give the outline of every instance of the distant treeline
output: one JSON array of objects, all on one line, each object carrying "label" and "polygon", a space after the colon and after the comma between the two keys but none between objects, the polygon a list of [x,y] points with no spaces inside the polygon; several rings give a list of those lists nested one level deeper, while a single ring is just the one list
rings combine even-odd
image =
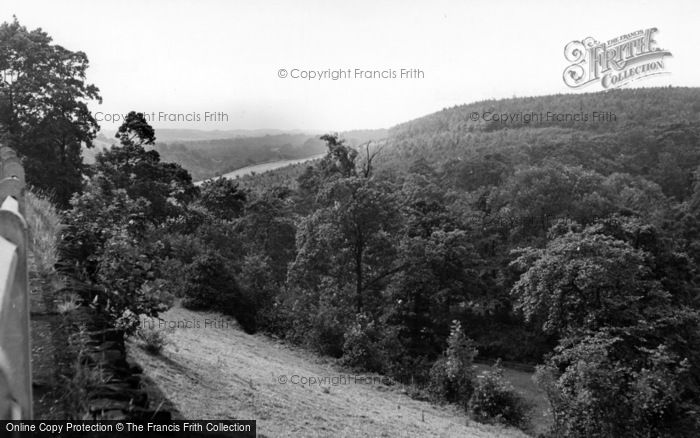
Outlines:
[{"label": "distant treeline", "polygon": [[[222,175],[245,166],[280,160],[303,158],[325,152],[325,145],[316,135],[302,134],[278,134],[258,137],[240,137],[228,139],[189,141],[175,141],[167,143],[156,142],[155,150],[159,152],[163,161],[177,163],[190,172],[195,181]],[[352,145],[356,145],[370,140],[382,138],[385,134],[386,130],[373,130],[371,131],[354,131],[346,133]]]}]

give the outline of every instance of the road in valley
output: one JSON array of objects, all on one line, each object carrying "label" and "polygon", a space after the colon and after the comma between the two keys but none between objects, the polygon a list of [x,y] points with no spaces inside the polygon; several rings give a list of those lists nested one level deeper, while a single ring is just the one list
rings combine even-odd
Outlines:
[{"label": "road in valley", "polygon": [[[321,153],[310,157],[275,161],[243,167],[222,175],[225,178],[229,178],[229,179],[248,175],[254,172],[258,174],[290,165],[302,163],[323,157],[326,153]],[[196,185],[200,185],[205,181],[199,181],[194,184]]]}]

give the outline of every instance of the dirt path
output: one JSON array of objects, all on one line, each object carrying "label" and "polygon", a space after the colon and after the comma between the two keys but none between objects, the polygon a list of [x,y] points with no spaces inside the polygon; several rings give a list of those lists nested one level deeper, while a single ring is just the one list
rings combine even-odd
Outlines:
[{"label": "dirt path", "polygon": [[[247,335],[231,320],[214,313],[194,312],[176,306],[161,317],[169,323],[189,323],[200,328],[179,328],[168,335],[171,341],[161,356],[151,356],[132,342],[128,352],[144,369],[144,373],[155,382],[186,419],[257,419],[259,436],[276,437],[294,436],[315,437],[337,436],[344,437],[370,436],[375,437],[525,437],[520,431],[474,423],[452,408],[442,408],[408,398],[399,387],[356,382],[344,372],[304,351],[291,348],[261,335]],[[336,378],[337,385],[304,385],[291,383],[309,377]],[[339,376],[346,376],[344,383]],[[280,383],[286,377],[287,384]]]}]

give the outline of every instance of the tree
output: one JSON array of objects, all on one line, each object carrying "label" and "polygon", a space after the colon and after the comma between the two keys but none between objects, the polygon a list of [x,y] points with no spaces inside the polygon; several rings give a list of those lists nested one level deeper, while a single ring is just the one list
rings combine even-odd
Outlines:
[{"label": "tree", "polygon": [[173,278],[167,276],[169,265],[165,262],[168,255],[162,239],[167,218],[175,221],[188,213],[185,206],[197,192],[187,171],[175,164],[161,163],[157,152],[145,150],[144,145],[155,141],[153,130],[147,123],[142,114],[131,112],[117,134],[122,143],[98,155],[83,193],[75,195],[71,201],[71,208],[65,215],[67,226],[59,249],[66,274],[73,278],[81,291],[85,302],[90,302],[115,324],[130,331],[137,322],[136,315],[143,313],[153,315],[169,306],[170,291],[176,289]]},{"label": "tree", "polygon": [[64,217],[66,225],[59,247],[62,268],[83,281],[96,281],[97,268],[106,242],[125,229],[131,236],[142,236],[145,232],[149,220],[147,216],[148,203],[144,199],[132,200],[124,190],[117,190],[106,194],[99,185],[90,185],[89,189],[71,201],[71,209],[67,210]]},{"label": "tree", "polygon": [[404,236],[399,242],[395,263],[403,268],[393,276],[385,292],[388,298],[385,309],[389,322],[403,328],[403,340],[410,355],[432,358],[439,352],[452,321],[468,319],[482,306],[482,295],[488,288],[479,277],[477,266],[480,261],[467,237],[465,232],[461,230],[450,231],[434,230],[429,236]]},{"label": "tree", "polygon": [[215,309],[224,313],[234,316],[241,325],[247,332],[252,333],[256,330],[255,311],[254,305],[246,295],[242,293],[227,260],[215,251],[207,250],[196,258],[185,270],[183,277],[185,284],[186,295],[183,301],[183,305],[189,308],[198,310]]},{"label": "tree", "polygon": [[327,178],[333,175],[337,175],[343,177],[348,177],[357,175],[355,160],[358,155],[357,151],[346,145],[344,140],[339,138],[339,136],[336,132],[335,134],[328,134],[321,136],[321,140],[325,141],[328,148],[327,155],[322,159],[320,167],[323,175]]},{"label": "tree", "polygon": [[246,201],[247,196],[245,192],[239,188],[238,183],[230,179],[221,177],[216,179],[205,181],[201,186],[199,199],[200,203],[219,219],[226,220],[232,220],[242,215]]},{"label": "tree", "polygon": [[[358,175],[356,160],[358,152],[345,144],[344,140],[340,138],[338,133],[322,135],[320,139],[326,141],[327,153],[316,166],[307,166],[304,171],[297,179],[298,189],[296,199],[297,210],[302,214],[308,214],[316,207],[318,207],[316,198],[324,185],[327,181],[338,178],[346,178]],[[367,165],[368,170],[372,167]]]},{"label": "tree", "polygon": [[653,277],[648,263],[650,255],[614,237],[596,232],[592,227],[580,233],[570,232],[549,242],[545,249],[526,249],[521,252],[514,265],[528,268],[513,287],[512,292],[517,301],[516,309],[522,311],[527,319],[538,319],[546,331],[561,334],[568,334],[584,330],[596,330],[604,326],[634,324],[644,308],[655,300],[666,300],[667,294]]},{"label": "tree", "polygon": [[[599,193],[603,177],[593,171],[586,170],[581,167],[566,166],[554,161],[550,161],[538,166],[525,167],[516,171],[501,187],[501,199],[505,205],[503,211],[511,218],[516,220],[516,230],[525,236],[543,236],[549,227],[548,222],[560,218],[569,218],[586,225],[598,217],[603,217],[610,211],[609,202]],[[526,226],[532,221],[536,226]]]},{"label": "tree", "polygon": [[297,257],[290,270],[290,277],[298,284],[315,290],[324,277],[330,280],[342,291],[350,281],[354,286],[355,309],[357,313],[362,313],[365,306],[365,293],[370,290],[377,290],[382,283],[401,268],[390,264],[390,255],[394,246],[391,241],[391,234],[399,229],[400,216],[394,199],[389,193],[389,187],[376,181],[372,175],[372,163],[377,151],[371,152],[368,143],[366,147],[367,159],[358,171],[357,164],[358,151],[344,144],[337,134],[328,134],[321,137],[327,143],[328,151],[316,168],[309,168],[299,179],[301,191],[310,194],[315,192],[314,211],[301,222],[297,235]]},{"label": "tree", "polygon": [[257,255],[269,261],[269,272],[277,283],[279,288],[282,288],[286,279],[288,264],[295,259],[295,247],[296,225],[291,210],[291,201],[288,189],[272,189],[252,194],[246,205],[244,214],[236,221],[235,230],[240,233],[246,253],[250,255]]},{"label": "tree", "polygon": [[[691,438],[697,436],[700,426],[697,415],[698,409],[697,374],[693,378],[692,359],[681,356],[664,343],[652,346],[639,336],[653,335],[655,327],[634,334],[605,329],[587,335],[579,339],[566,339],[561,342],[544,366],[537,367],[536,380],[544,389],[550,403],[554,421],[553,429],[554,435],[578,438],[624,436],[683,437]],[[697,342],[697,333],[693,340]]]},{"label": "tree", "polygon": [[106,192],[123,188],[132,199],[143,198],[150,203],[148,215],[153,223],[162,223],[167,217],[176,217],[180,214],[183,205],[193,200],[199,189],[193,185],[189,172],[177,164],[161,162],[159,154],[154,150],[146,150],[144,145],[150,145],[155,141],[154,132],[142,113],[130,111],[115,136],[120,139],[120,145],[115,145],[96,156],[96,162],[90,171],[93,173],[92,184],[101,185]]},{"label": "tree", "polygon": [[451,326],[446,349],[442,357],[436,361],[431,369],[429,391],[438,401],[456,402],[466,409],[469,400],[473,393],[476,373],[473,362],[478,352],[474,342],[465,335],[459,322],[455,320]]},{"label": "tree", "polygon": [[695,414],[700,407],[700,355],[693,346],[700,342],[700,314],[689,306],[687,286],[671,277],[683,272],[684,264],[670,268],[683,258],[672,257],[652,228],[635,219],[614,217],[596,223],[581,230],[575,226],[567,230],[557,224],[550,232],[551,240],[544,249],[525,249],[513,264],[525,270],[512,289],[518,307],[528,319],[537,320],[545,330],[560,335],[559,345],[539,372],[539,380],[547,393],[555,419],[554,432],[557,436],[585,437],[598,436],[696,436],[700,426]]},{"label": "tree", "polygon": [[99,127],[87,106],[89,101],[94,100],[101,102],[99,91],[94,85],[85,83],[85,77],[89,62],[84,52],[73,52],[53,43],[51,37],[40,29],[30,31],[14,18],[13,22],[0,24],[0,124],[5,130],[6,139],[23,159],[28,183],[53,194],[57,203],[65,208],[73,193],[81,190],[83,168],[81,146],[91,147]]},{"label": "tree", "polygon": [[329,182],[319,197],[323,206],[302,221],[297,232],[297,257],[290,269],[290,278],[295,282],[316,291],[324,277],[336,285],[339,290],[345,290],[352,284],[356,312],[361,313],[367,303],[366,293],[380,288],[381,284],[401,268],[394,264],[392,255],[394,250],[393,235],[399,228],[400,218],[394,201],[385,187],[373,181],[358,177],[348,177]]}]

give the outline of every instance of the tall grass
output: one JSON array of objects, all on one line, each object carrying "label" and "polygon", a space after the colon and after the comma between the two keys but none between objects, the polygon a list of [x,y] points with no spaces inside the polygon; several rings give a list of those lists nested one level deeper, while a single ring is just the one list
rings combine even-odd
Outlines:
[{"label": "tall grass", "polygon": [[55,293],[62,288],[62,282],[55,268],[58,258],[58,244],[62,228],[61,215],[56,207],[51,201],[50,196],[33,191],[27,190],[25,197],[25,217],[29,231],[29,250],[30,274],[33,285],[38,288],[47,311],[55,311]]},{"label": "tall grass", "polygon": [[89,419],[90,405],[90,400],[94,398],[95,392],[100,386],[104,386],[112,377],[98,364],[94,366],[89,358],[90,347],[89,349],[90,337],[85,326],[82,326],[68,338],[68,349],[73,359],[68,375],[63,375],[62,396],[65,412],[70,419],[84,420]]},{"label": "tall grass", "polygon": [[57,243],[60,236],[61,228],[61,216],[58,210],[48,196],[27,191],[25,197],[25,215],[29,230],[30,239],[30,247],[34,257],[34,262],[38,272],[43,273],[52,274],[55,270],[55,265],[58,260],[58,252]]}]

